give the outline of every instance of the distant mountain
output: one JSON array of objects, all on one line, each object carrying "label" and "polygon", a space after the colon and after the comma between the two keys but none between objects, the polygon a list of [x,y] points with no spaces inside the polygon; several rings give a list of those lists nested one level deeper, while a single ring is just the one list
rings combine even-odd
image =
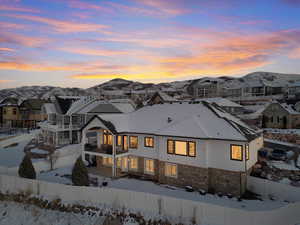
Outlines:
[{"label": "distant mountain", "polygon": [[0,90],[0,100],[6,97],[29,98],[48,98],[55,95],[61,95],[68,96],[73,95],[77,96],[79,95],[83,96],[90,95],[98,95],[103,92],[108,91],[116,91],[121,90],[121,91],[158,90],[167,91],[174,90],[185,93],[187,92],[187,89],[192,82],[200,81],[208,78],[217,80],[224,84],[224,86],[231,86],[239,85],[247,83],[256,82],[260,82],[264,81],[278,84],[284,86],[288,84],[296,81],[300,81],[300,74],[288,74],[265,72],[254,72],[241,77],[236,77],[222,76],[213,78],[211,77],[202,77],[198,79],[181,81],[177,81],[161,83],[157,84],[149,83],[145,83],[133,81],[117,78],[95,86],[86,89],[76,88],[65,88],[49,86],[27,86],[15,88],[5,89]]}]

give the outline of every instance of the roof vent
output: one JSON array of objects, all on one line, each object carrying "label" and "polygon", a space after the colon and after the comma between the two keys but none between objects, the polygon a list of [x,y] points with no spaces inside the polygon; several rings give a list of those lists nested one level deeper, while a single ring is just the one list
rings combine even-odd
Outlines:
[{"label": "roof vent", "polygon": [[172,118],[170,117],[168,117],[167,122],[170,123],[172,122]]}]

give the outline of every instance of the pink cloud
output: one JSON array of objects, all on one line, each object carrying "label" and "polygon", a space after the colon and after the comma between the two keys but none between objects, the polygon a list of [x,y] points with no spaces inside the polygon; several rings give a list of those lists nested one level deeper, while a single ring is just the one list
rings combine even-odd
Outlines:
[{"label": "pink cloud", "polygon": [[87,55],[104,56],[109,56],[120,55],[127,54],[127,52],[123,51],[119,51],[103,49],[88,48],[72,47],[66,47],[58,49],[60,50],[77,54]]},{"label": "pink cloud", "polygon": [[23,12],[36,13],[40,12],[39,10],[30,8],[22,7],[18,6],[4,5],[0,5],[0,11],[10,11]]},{"label": "pink cloud", "polygon": [[22,35],[15,33],[4,32],[0,32],[0,43],[4,43],[15,44],[22,46],[31,47],[43,47],[47,44],[51,42],[52,40],[48,38],[37,37],[33,37]]},{"label": "pink cloud", "polygon": [[38,16],[26,15],[18,15],[14,14],[16,15],[5,15],[8,16],[13,17],[15,18],[28,20],[32,21],[49,25],[57,32],[62,33],[86,32],[94,32],[98,31],[99,32],[103,30],[104,29],[108,28],[108,26],[99,24],[86,23],[82,23],[52,19]]}]

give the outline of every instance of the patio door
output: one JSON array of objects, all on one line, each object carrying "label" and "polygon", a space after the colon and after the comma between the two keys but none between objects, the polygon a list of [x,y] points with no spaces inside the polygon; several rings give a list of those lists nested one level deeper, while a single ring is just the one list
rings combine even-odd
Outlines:
[{"label": "patio door", "polygon": [[121,169],[123,172],[127,172],[128,170],[128,157],[122,157]]}]

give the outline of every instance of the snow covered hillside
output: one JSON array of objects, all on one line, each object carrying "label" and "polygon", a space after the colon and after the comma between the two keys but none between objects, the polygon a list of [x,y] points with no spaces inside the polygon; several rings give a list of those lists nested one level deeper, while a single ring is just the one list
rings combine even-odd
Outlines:
[{"label": "snow covered hillside", "polygon": [[[102,92],[109,91],[140,91],[142,90],[157,91],[159,90],[168,92],[169,91],[173,91],[186,92],[190,84],[194,81],[205,79],[208,77],[199,75],[199,78],[193,80],[175,81],[156,84],[150,83],[145,83],[133,81],[117,78],[92,87],[86,89],[76,88],[67,88],[47,86],[29,86],[21,87],[17,88],[5,89],[0,90],[0,100],[6,97],[37,98],[48,98],[55,95],[61,95],[65,96],[72,95],[78,96],[79,95],[85,96],[86,95],[97,95]],[[300,74],[286,74],[266,72],[255,72],[239,77],[234,77],[222,76],[217,79],[223,82],[224,87],[228,87],[239,86],[246,84],[266,82],[271,83],[274,85],[286,86],[287,85],[300,80]]]}]

